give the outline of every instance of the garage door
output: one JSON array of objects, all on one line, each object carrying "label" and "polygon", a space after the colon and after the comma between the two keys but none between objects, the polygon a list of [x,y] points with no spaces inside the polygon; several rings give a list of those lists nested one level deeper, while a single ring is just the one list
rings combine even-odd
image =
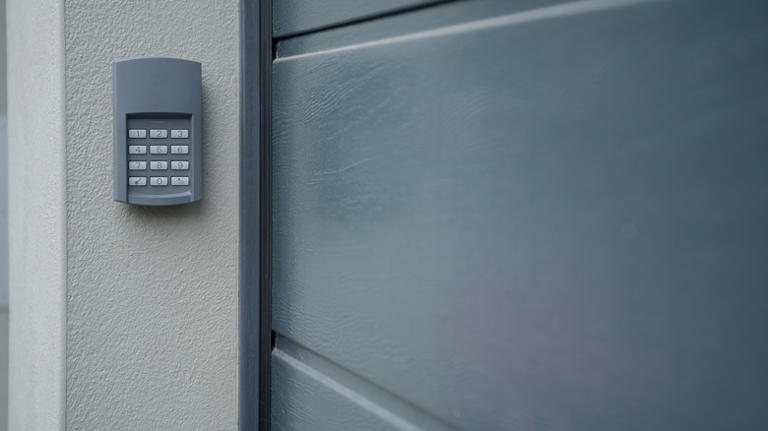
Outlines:
[{"label": "garage door", "polygon": [[677,430],[768,429],[765,389],[768,378],[768,49],[768,3],[763,1],[645,1],[635,0],[414,2],[287,1],[274,2],[274,60],[272,64],[272,307],[275,344],[272,354],[272,428],[278,430]]}]

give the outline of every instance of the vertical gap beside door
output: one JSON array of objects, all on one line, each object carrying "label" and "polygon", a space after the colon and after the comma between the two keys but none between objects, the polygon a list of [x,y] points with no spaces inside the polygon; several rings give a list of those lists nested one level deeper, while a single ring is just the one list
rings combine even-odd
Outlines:
[{"label": "vertical gap beside door", "polygon": [[241,103],[240,228],[240,341],[239,430],[244,431],[265,431],[270,429],[271,374],[270,363],[272,345],[271,314],[271,103],[272,19],[271,0],[241,0],[240,9]]},{"label": "vertical gap beside door", "polygon": [[260,377],[259,430],[268,431],[271,427],[271,354],[273,346],[272,315],[271,311],[272,261],[272,180],[271,157],[272,91],[271,85],[272,79],[273,44],[272,39],[272,0],[260,0],[261,7],[259,16],[260,24],[260,62],[259,88],[260,98],[260,175],[261,179],[260,198],[260,269],[260,345]]}]

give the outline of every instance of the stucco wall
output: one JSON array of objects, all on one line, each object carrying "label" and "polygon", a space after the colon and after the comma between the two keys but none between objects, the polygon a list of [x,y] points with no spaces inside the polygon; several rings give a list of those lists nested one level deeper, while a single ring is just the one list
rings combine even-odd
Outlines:
[{"label": "stucco wall", "polygon": [[[17,237],[15,246],[30,253],[58,244],[44,259],[27,255],[16,259],[27,265],[40,262],[45,269],[59,262],[59,276],[66,282],[65,316],[58,315],[57,323],[66,322],[65,389],[65,421],[67,429],[154,430],[237,429],[237,373],[238,135],[238,0],[145,2],[102,0],[67,0],[60,4],[63,40],[49,41],[50,59],[32,52],[30,70],[43,70],[64,82],[53,91],[44,91],[47,99],[58,93],[59,99],[23,106],[11,120],[12,137],[49,110],[64,107],[52,116],[65,122],[57,128],[45,124],[46,139],[26,140],[28,151],[43,153],[36,169],[22,175],[45,193],[57,195],[51,207],[42,197],[31,200],[35,207],[15,208],[17,228],[41,234],[28,218],[33,211],[55,212],[44,221],[55,226],[53,238],[27,244]],[[115,60],[147,56],[171,56],[201,61],[203,76],[203,201],[181,207],[147,208],[126,205],[112,201],[112,134],[111,63]],[[18,309],[17,292],[29,288],[29,279],[18,279],[11,286],[12,316],[12,338],[18,340],[22,329],[38,330],[30,309]],[[56,31],[38,31],[57,22],[55,18],[37,25],[17,26],[10,47],[18,53],[21,38],[55,37]],[[41,14],[52,8],[39,1],[15,0],[9,10],[9,23],[19,16]],[[52,400],[40,405],[21,400],[12,391],[12,416],[35,416],[34,405],[45,411],[56,409]],[[29,374],[31,355],[13,352],[20,377],[42,383],[48,380]],[[18,70],[20,53],[8,62],[19,84],[40,85]],[[12,80],[12,95],[26,103],[29,97]],[[31,199],[16,192],[11,204],[25,205]],[[14,429],[53,429],[57,427],[18,424]],[[55,147],[58,164],[48,162],[51,148]],[[62,332],[46,334],[60,343]],[[45,348],[59,354],[64,348]],[[12,164],[22,159],[12,154]]]},{"label": "stucco wall", "polygon": [[[67,209],[67,427],[73,429],[224,430],[237,428],[237,266],[238,240],[238,0],[197,1],[171,0],[160,2],[66,0],[64,13]],[[113,202],[111,193],[112,133],[111,65],[114,60],[148,56],[172,56],[200,61],[203,66],[203,200],[198,204],[164,208],[144,208]]]},{"label": "stucco wall", "polygon": [[8,324],[9,317],[8,308],[0,308],[0,431],[4,431],[8,429],[8,369]]},{"label": "stucco wall", "polygon": [[65,252],[64,167],[62,12],[61,4],[56,0],[9,0],[7,4],[9,154],[9,233],[10,321],[9,430],[56,430],[62,428],[64,413],[64,330]]}]

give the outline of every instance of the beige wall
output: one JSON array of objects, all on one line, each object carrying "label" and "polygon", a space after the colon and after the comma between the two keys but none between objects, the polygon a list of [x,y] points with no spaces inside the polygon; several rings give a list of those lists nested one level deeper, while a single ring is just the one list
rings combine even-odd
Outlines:
[{"label": "beige wall", "polygon": [[9,314],[6,306],[0,309],[0,431],[7,431],[8,419],[8,394],[7,390],[8,386],[8,332]]},{"label": "beige wall", "polygon": [[8,321],[8,245],[7,240],[8,230],[7,205],[8,201],[7,190],[7,101],[6,85],[7,81],[6,66],[5,11],[5,0],[0,0],[0,431],[7,431],[8,419]]},{"label": "beige wall", "polygon": [[[20,269],[39,264],[43,272],[58,276],[42,282],[14,266],[11,288],[11,363],[11,422],[16,430],[34,429],[189,430],[224,430],[237,428],[237,327],[239,115],[238,0],[144,2],[103,0],[9,1],[9,22],[24,22],[9,28],[11,82],[11,164],[18,166],[11,201],[15,232],[27,232],[39,240],[12,239],[12,252]],[[130,206],[112,201],[112,136],[111,63],[116,60],[148,56],[181,57],[203,63],[203,201],[191,205],[162,208]],[[35,331],[44,331],[53,342],[44,346],[29,342],[47,359],[35,366],[31,352],[14,350]],[[29,102],[22,90],[41,84],[34,78],[41,73],[51,74],[36,95],[44,100]],[[27,383],[51,386],[50,392],[21,396]],[[37,321],[40,311],[54,311],[47,327]],[[54,199],[29,198],[32,186]],[[32,420],[41,408],[48,422],[40,426]],[[50,300],[42,290],[31,298],[24,295],[37,289],[49,289]],[[30,52],[22,59],[22,45],[34,42]],[[34,73],[21,73],[22,62]],[[51,213],[39,224],[40,213]],[[36,368],[43,368],[48,374],[36,374]],[[38,161],[26,156],[41,153]]]},{"label": "beige wall", "polygon": [[9,370],[9,428],[15,430],[56,430],[64,428],[64,366],[65,231],[65,181],[64,110],[62,4],[56,0],[9,0],[6,5],[8,57],[9,213],[9,297],[10,301]]}]

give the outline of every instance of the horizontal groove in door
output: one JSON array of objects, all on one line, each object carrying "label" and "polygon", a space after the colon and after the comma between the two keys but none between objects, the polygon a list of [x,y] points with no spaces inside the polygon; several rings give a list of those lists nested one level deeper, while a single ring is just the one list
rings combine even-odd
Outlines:
[{"label": "horizontal groove in door", "polygon": [[[506,0],[494,1],[461,1],[442,4],[400,15],[387,17],[359,24],[313,33],[278,41],[276,45],[276,58],[280,59],[331,50],[342,47],[361,46],[374,41],[381,43],[433,34],[435,29],[451,27],[440,31],[444,33],[459,30],[473,25],[479,27],[486,25],[481,21],[492,18],[492,23],[500,19],[515,20],[519,23],[560,15],[597,8],[619,7],[638,0],[610,1],[576,1],[569,5],[567,0],[519,0],[513,2]],[[457,29],[456,25],[464,25]]]},{"label": "horizontal groove in door", "polygon": [[440,3],[440,0],[281,0],[273,3],[273,38],[281,38],[297,34],[316,31],[364,19],[373,19],[378,15],[386,15],[415,8],[424,7],[434,4]]},{"label": "horizontal groove in door", "polygon": [[273,392],[274,411],[289,411],[290,415],[276,414],[273,421],[273,428],[294,430],[311,429],[357,430],[362,429],[391,429],[411,431],[420,430],[448,431],[454,429],[412,404],[305,348],[277,333],[275,348],[273,352],[273,369],[275,386]]}]

